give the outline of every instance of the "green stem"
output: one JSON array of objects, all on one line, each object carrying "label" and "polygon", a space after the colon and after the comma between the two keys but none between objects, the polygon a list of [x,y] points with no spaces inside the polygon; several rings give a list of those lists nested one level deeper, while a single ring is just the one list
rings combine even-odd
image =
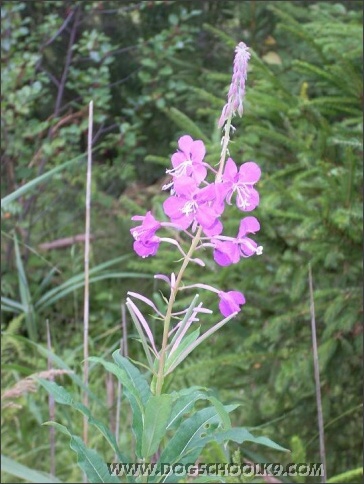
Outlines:
[{"label": "green stem", "polygon": [[[164,322],[164,326],[162,344],[160,355],[158,371],[155,391],[156,395],[161,395],[164,381],[164,370],[166,355],[166,351],[168,343],[168,335],[170,328],[173,306],[185,271],[197,246],[201,236],[202,228],[200,225],[193,239],[189,250],[184,259],[174,285],[171,289],[171,293],[169,298],[167,310]],[[221,154],[218,171],[214,182],[221,182],[222,174],[224,167],[230,135],[231,123],[232,115],[230,115],[227,120],[224,129],[224,134]]]},{"label": "green stem", "polygon": [[196,248],[201,236],[202,229],[201,225],[198,229],[196,234],[193,239],[189,250],[185,257],[173,287],[171,287],[171,294],[169,300],[166,314],[164,324],[163,338],[162,343],[162,347],[160,353],[159,367],[158,370],[156,388],[156,395],[161,395],[164,379],[164,369],[166,354],[166,349],[168,342],[168,335],[170,327],[172,311],[176,296],[178,292],[181,281],[184,273],[190,260],[192,255]]}]

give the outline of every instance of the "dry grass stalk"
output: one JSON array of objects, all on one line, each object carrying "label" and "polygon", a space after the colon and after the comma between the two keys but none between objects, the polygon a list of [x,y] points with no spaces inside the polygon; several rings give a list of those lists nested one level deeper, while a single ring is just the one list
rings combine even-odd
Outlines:
[{"label": "dry grass stalk", "polygon": [[38,387],[36,379],[40,378],[43,379],[52,380],[54,377],[66,374],[73,373],[68,370],[56,369],[52,369],[44,371],[35,373],[25,378],[20,380],[13,386],[5,391],[2,395],[2,399],[11,399],[18,398],[22,396],[27,393],[35,393]]}]

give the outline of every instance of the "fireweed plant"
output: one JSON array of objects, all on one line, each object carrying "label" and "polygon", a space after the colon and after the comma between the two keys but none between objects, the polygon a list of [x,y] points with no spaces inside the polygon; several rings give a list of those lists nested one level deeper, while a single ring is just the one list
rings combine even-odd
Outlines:
[{"label": "fireweed plant", "polygon": [[[161,349],[157,351],[151,330],[131,298],[127,298],[127,306],[134,320],[138,319],[148,339],[148,345],[157,363],[157,372],[154,364],[152,388],[156,395],[161,395],[165,377],[175,369],[195,347],[237,315],[245,303],[245,297],[240,291],[232,290],[225,292],[206,284],[183,285],[183,277],[187,266],[192,263],[205,266],[204,262],[197,255],[202,248],[211,248],[216,265],[225,266],[238,263],[240,259],[262,253],[262,248],[248,235],[257,233],[260,228],[259,220],[252,216],[242,217],[236,238],[223,235],[223,226],[220,219],[229,204],[235,203],[242,212],[252,212],[259,204],[259,194],[255,187],[261,176],[261,170],[255,162],[247,162],[238,167],[232,158],[227,158],[232,118],[237,113],[242,116],[248,65],[250,54],[246,45],[241,42],[236,48],[232,81],[228,94],[228,101],[224,107],[219,122],[219,127],[224,128],[221,156],[216,170],[204,161],[206,150],[202,140],[194,140],[188,135],[182,136],[178,142],[178,150],[171,158],[172,168],[167,170],[167,174],[171,175],[171,181],[162,188],[170,191],[170,195],[163,204],[163,210],[171,222],[160,222],[149,212],[144,216],[135,216],[131,219],[141,224],[131,229],[131,233],[135,240],[134,251],[143,258],[156,255],[161,242],[173,244],[182,256],[182,265],[176,276],[173,272],[170,277],[158,273],[155,278],[162,279],[167,284],[170,294],[165,315],[161,314],[149,299],[130,291],[129,296],[142,300],[151,307],[164,322],[163,338]],[[185,336],[191,325],[199,320],[198,315],[202,313],[213,313],[200,303],[175,314],[173,309],[177,294],[186,289],[202,289],[216,293],[219,300],[219,309],[224,318],[201,337],[196,330],[194,338],[187,346],[183,344]],[[186,252],[177,240],[157,235],[163,227],[183,232],[191,244]],[[171,321],[178,318],[178,322],[171,331]],[[152,360],[149,348],[146,352],[149,362]],[[208,174],[212,174],[212,181],[208,181]]]},{"label": "fireweed plant", "polygon": [[[199,253],[210,251],[216,264],[226,266],[239,263],[241,259],[262,254],[262,247],[252,238],[260,229],[259,221],[249,214],[259,205],[259,194],[255,187],[261,176],[261,170],[255,162],[249,161],[239,167],[229,155],[228,148],[230,133],[234,130],[231,119],[237,114],[242,115],[250,52],[242,41],[236,48],[232,80],[227,101],[219,120],[219,127],[223,129],[221,156],[217,166],[213,167],[204,161],[206,150],[202,140],[195,140],[187,134],[178,139],[178,149],[171,157],[172,167],[166,171],[171,177],[169,183],[162,188],[170,193],[163,204],[163,210],[169,221],[158,221],[151,212],[131,218],[137,224],[131,229],[135,252],[142,258],[156,256],[161,243],[172,244],[181,256],[181,266],[176,274],[156,274],[155,278],[162,280],[169,293],[164,314],[149,298],[134,292],[128,292],[126,304],[139,336],[146,356],[148,372],[152,377],[150,385],[145,374],[118,350],[113,353],[114,364],[99,357],[89,358],[92,362],[101,364],[118,378],[123,390],[123,396],[130,404],[133,415],[132,427],[135,443],[129,446],[134,452],[122,452],[119,448],[120,435],[114,435],[82,405],[74,402],[66,390],[52,382],[41,381],[42,385],[54,396],[57,402],[72,406],[89,418],[89,423],[97,428],[110,443],[118,463],[153,463],[155,467],[137,476],[123,476],[123,482],[181,482],[188,477],[188,465],[193,465],[200,457],[205,446],[211,442],[220,445],[227,462],[230,458],[226,443],[231,441],[241,444],[246,441],[264,445],[277,450],[286,450],[265,436],[255,437],[245,427],[232,428],[229,414],[239,405],[224,405],[204,387],[192,387],[164,394],[165,380],[194,349],[237,315],[245,303],[244,294],[235,288],[225,291],[202,283],[185,285],[183,278],[187,267],[191,264],[206,267]],[[95,450],[89,449],[81,439],[73,435],[65,427],[52,423],[71,437],[71,448],[77,452],[79,464],[90,482],[120,482],[116,476],[120,467],[107,465]],[[199,294],[195,294],[189,306],[180,312],[175,310],[176,298],[181,291],[207,290],[216,294],[221,315],[220,321],[202,334],[195,324],[201,316],[213,314],[199,299]],[[234,203],[243,214],[235,237],[224,235],[221,216]],[[140,301],[152,308],[156,318],[164,323],[162,342],[158,345],[147,321],[134,300]],[[179,232],[179,238],[163,237],[163,229]],[[207,474],[210,481],[224,482],[222,476]],[[195,408],[195,402],[205,400],[206,406]],[[138,363],[141,368],[147,367],[144,363]]]}]

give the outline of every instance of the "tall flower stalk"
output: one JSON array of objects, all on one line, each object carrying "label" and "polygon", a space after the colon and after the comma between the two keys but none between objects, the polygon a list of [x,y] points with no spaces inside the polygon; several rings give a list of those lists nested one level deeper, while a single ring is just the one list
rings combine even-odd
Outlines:
[{"label": "tall flower stalk", "polygon": [[[218,295],[220,312],[226,318],[214,326],[213,332],[235,316],[245,303],[245,296],[237,290],[225,292],[205,284],[183,285],[183,277],[189,263],[206,264],[195,254],[203,247],[213,249],[213,258],[218,265],[225,266],[239,262],[240,258],[261,254],[263,248],[246,235],[255,233],[261,228],[256,217],[247,217],[241,221],[237,237],[230,237],[222,234],[223,228],[221,217],[227,205],[231,205],[235,197],[237,207],[243,212],[251,212],[259,203],[259,195],[254,186],[260,177],[260,167],[254,162],[243,163],[239,168],[229,156],[228,148],[233,117],[237,114],[242,115],[249,58],[250,54],[246,45],[242,42],[236,47],[232,80],[228,94],[228,100],[222,111],[218,124],[223,130],[221,156],[216,170],[203,161],[206,151],[203,140],[194,140],[188,135],[182,136],[178,142],[178,150],[171,158],[172,168],[166,171],[173,178],[162,188],[170,190],[170,194],[163,204],[164,211],[171,222],[157,221],[149,211],[145,216],[136,216],[132,218],[142,224],[131,229],[134,240],[134,250],[142,257],[154,256],[158,251],[161,242],[170,243],[177,247],[182,255],[182,264],[177,274],[156,276],[168,283],[170,292],[166,312],[163,316],[164,327],[161,346],[156,355],[158,361],[151,368],[154,375],[152,389],[156,395],[161,395],[165,377],[168,352],[172,353],[169,339],[174,330],[170,330],[172,319],[178,316],[173,311],[178,292],[182,290],[195,288],[210,290]],[[144,348],[155,347],[148,324],[139,311],[135,309],[129,298],[128,307],[134,319],[139,319],[138,324]],[[181,231],[190,239],[189,249],[185,251],[177,240],[158,236],[157,232],[165,227]],[[188,310],[182,311],[183,331],[173,346],[173,351],[193,321],[198,320],[197,313],[210,311],[200,305],[187,317]],[[154,308],[152,302],[141,296],[139,298]],[[190,346],[195,347],[198,342],[205,339],[203,335]]]}]

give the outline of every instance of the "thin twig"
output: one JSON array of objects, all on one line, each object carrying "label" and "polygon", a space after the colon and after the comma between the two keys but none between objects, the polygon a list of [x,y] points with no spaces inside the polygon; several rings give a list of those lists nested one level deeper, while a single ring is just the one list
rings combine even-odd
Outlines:
[{"label": "thin twig", "polygon": [[[83,343],[84,349],[84,363],[83,372],[85,388],[83,395],[83,403],[87,408],[89,403],[87,387],[88,387],[88,380],[89,366],[88,359],[89,355],[88,348],[89,326],[89,265],[90,243],[90,226],[91,204],[91,179],[92,157],[92,138],[93,116],[93,100],[89,104],[88,142],[87,151],[88,158],[87,163],[86,199],[85,241],[84,262],[85,283],[84,288],[84,339]],[[83,422],[83,438],[85,445],[87,445],[88,437],[88,419],[85,415]]]},{"label": "thin twig", "polygon": [[[55,429],[52,425],[49,428],[50,452],[50,474],[55,477],[56,474],[55,449]],[[55,401],[53,395],[49,394],[48,398],[49,420],[51,421],[55,421]],[[49,322],[47,319],[46,323],[47,341],[47,348],[50,354],[51,350],[51,336],[50,331]],[[49,355],[47,361],[47,368],[50,373],[52,369],[52,361]],[[54,382],[54,377],[52,375],[49,379]]]},{"label": "thin twig", "polygon": [[76,6],[76,12],[70,35],[69,41],[65,63],[61,78],[59,84],[59,88],[57,93],[57,97],[54,112],[54,116],[56,117],[58,116],[62,101],[66,82],[70,65],[72,60],[73,48],[75,41],[77,31],[78,23],[79,25],[80,8]]},{"label": "thin twig", "polygon": [[[39,245],[38,248],[42,250],[50,250],[68,248],[68,247],[77,243],[81,243],[85,242],[85,234],[80,234],[73,236],[54,240],[50,242],[46,242]],[[94,240],[95,236],[90,234],[90,240]]]},{"label": "thin twig", "polygon": [[57,31],[43,46],[43,48],[44,48],[50,45],[62,32],[67,26],[69,22],[73,16],[75,12],[75,10],[70,11],[70,12],[65,20],[61,26]]},{"label": "thin twig", "polygon": [[319,435],[320,457],[324,470],[321,480],[322,483],[326,483],[326,455],[325,450],[324,429],[322,405],[319,365],[316,329],[314,299],[311,264],[309,264],[309,281],[310,303],[311,322],[313,355],[315,380],[317,405],[318,421]]}]

